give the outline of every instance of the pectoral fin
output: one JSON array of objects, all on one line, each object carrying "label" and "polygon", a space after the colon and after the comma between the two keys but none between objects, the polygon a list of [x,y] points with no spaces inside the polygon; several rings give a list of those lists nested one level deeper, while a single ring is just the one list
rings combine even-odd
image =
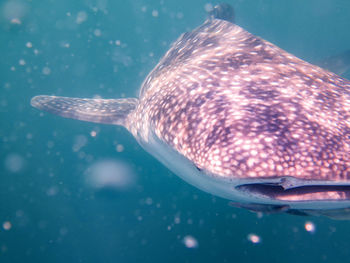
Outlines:
[{"label": "pectoral fin", "polygon": [[138,103],[138,100],[134,98],[120,99],[94,99],[76,98],[40,95],[32,98],[31,103],[32,106],[41,110],[58,115],[63,117],[98,123],[121,125],[124,125],[128,114],[135,109]]}]

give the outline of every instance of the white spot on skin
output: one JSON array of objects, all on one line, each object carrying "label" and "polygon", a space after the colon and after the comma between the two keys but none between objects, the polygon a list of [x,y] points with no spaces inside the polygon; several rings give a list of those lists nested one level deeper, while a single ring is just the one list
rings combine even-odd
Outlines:
[{"label": "white spot on skin", "polygon": [[259,77],[262,78],[260,79],[266,80],[270,79],[270,76],[266,75],[263,75]]}]

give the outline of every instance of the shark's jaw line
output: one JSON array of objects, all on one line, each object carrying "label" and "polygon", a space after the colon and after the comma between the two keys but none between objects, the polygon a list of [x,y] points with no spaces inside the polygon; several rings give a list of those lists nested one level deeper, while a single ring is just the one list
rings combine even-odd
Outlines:
[{"label": "shark's jaw line", "polygon": [[238,200],[242,203],[253,204],[260,204],[278,206],[286,206],[290,209],[302,210],[303,209],[338,209],[350,207],[350,183],[345,181],[339,181],[299,180],[291,177],[275,178],[262,178],[258,179],[254,178],[229,178],[208,173],[204,170],[199,169],[188,159],[160,140],[154,133],[150,133],[148,137],[147,141],[139,140],[140,145],[160,161],[173,172],[190,184],[208,193],[233,201]]},{"label": "shark's jaw line", "polygon": [[346,201],[350,201],[350,184],[338,185],[330,185],[326,184],[318,185],[309,185],[294,187],[296,188],[284,189],[281,185],[275,184],[259,184],[253,183],[251,184],[247,184],[236,186],[236,189],[240,191],[247,191],[251,194],[258,196],[262,198],[268,198],[276,200],[292,202],[318,202]]}]

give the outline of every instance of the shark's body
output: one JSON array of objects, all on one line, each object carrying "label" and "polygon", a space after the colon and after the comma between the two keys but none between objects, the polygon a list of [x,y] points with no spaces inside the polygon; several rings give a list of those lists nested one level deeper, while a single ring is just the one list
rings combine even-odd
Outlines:
[{"label": "shark's body", "polygon": [[215,16],[190,33],[185,33],[177,40],[144,82],[138,99],[82,99],[48,96],[37,96],[32,99],[32,106],[66,117],[95,122],[122,125],[127,128],[144,148],[180,177],[202,190],[234,201],[236,206],[243,207],[256,211],[270,212],[280,211],[298,214],[322,214],[337,218],[345,218],[349,215],[350,197],[350,82],[335,74],[301,60],[270,43],[249,33],[231,22],[220,19]]}]

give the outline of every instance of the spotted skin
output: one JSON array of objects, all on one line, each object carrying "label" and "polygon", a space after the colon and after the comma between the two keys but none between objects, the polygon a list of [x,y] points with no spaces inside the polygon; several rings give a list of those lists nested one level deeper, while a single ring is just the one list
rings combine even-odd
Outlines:
[{"label": "spotted skin", "polygon": [[350,173],[350,142],[349,138],[350,82],[332,73],[303,61],[260,38],[254,36],[238,26],[223,20],[214,19],[208,21],[195,30],[180,37],[145,81],[141,91],[140,104],[130,116],[130,129],[133,134],[141,135],[146,140],[151,129],[158,137],[194,163],[197,167],[217,176],[232,178],[239,177],[262,178],[290,176],[301,179],[328,180],[348,180]]},{"label": "spotted skin", "polygon": [[139,98],[117,99],[83,99],[40,95],[33,98],[31,104],[36,108],[65,117],[94,122],[121,125],[127,128],[139,142],[141,146],[186,181],[207,192],[232,200],[234,205],[261,212],[284,212],[295,214],[327,215],[333,218],[350,219],[350,213],[350,115],[350,82],[326,70],[301,60],[270,43],[249,33],[240,27],[228,21],[211,17],[203,25],[179,38],[144,81]]}]

